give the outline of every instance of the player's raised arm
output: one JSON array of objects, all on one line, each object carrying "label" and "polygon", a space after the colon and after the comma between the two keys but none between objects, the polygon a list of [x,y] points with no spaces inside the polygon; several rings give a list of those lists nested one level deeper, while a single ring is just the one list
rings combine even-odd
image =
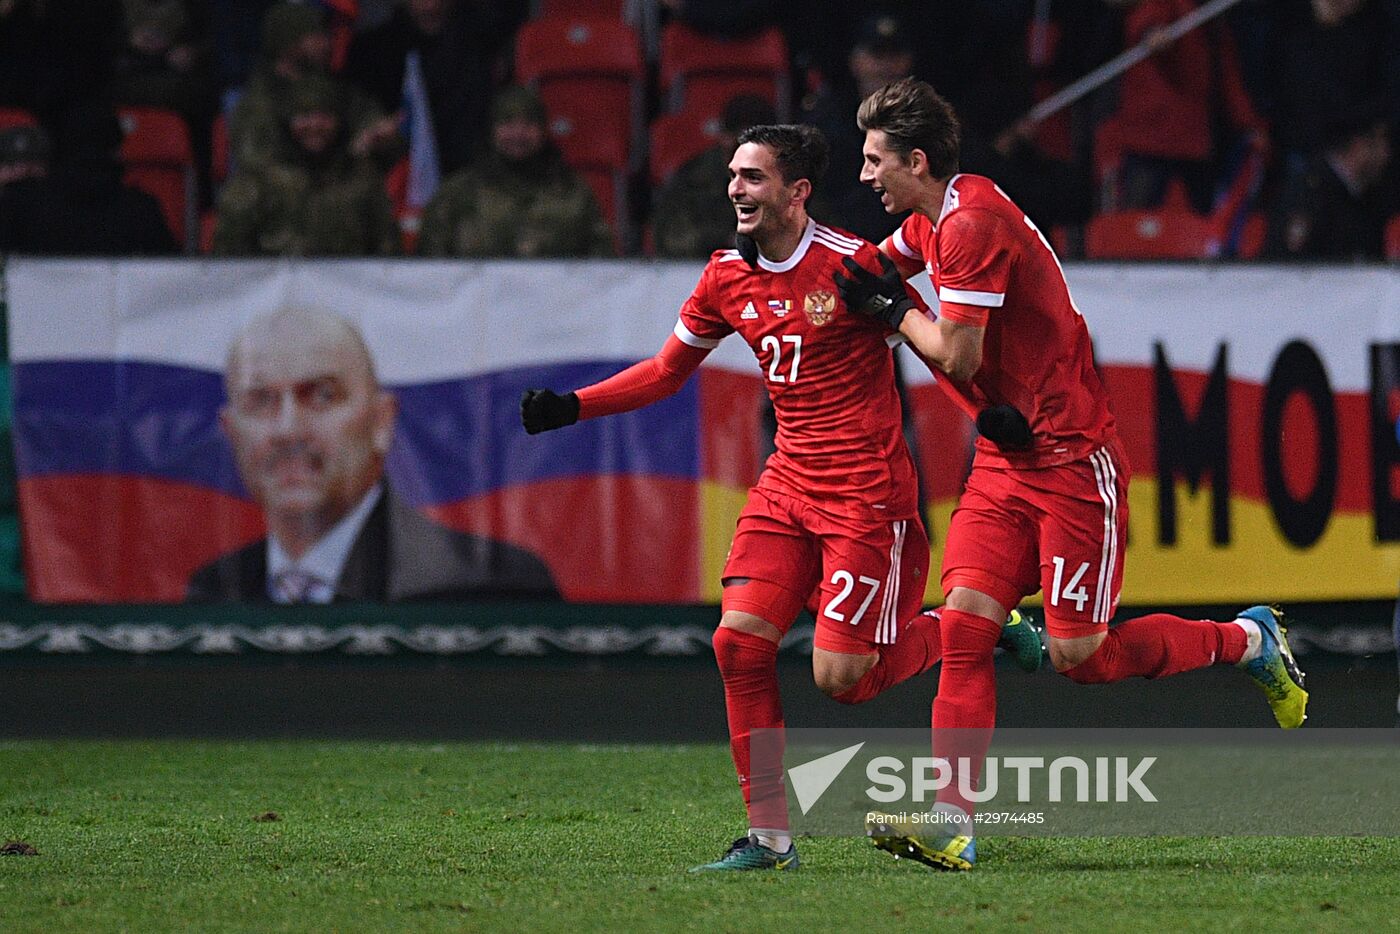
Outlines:
[{"label": "player's raised arm", "polygon": [[578,421],[637,409],[674,394],[698,367],[711,348],[693,346],[672,335],[657,354],[595,384],[561,395],[547,389],[526,390],[521,401],[522,422],[527,433],[536,434],[574,424]]}]

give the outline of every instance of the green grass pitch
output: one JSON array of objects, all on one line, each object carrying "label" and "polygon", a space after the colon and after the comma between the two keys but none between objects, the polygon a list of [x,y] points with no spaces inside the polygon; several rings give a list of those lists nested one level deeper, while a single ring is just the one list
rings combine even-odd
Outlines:
[{"label": "green grass pitch", "polygon": [[986,839],[973,874],[938,874],[874,851],[863,839],[801,839],[801,872],[692,876],[686,868],[717,856],[745,826],[727,752],[722,746],[447,745],[315,742],[63,742],[0,742],[0,838],[32,843],[38,856],[0,855],[0,931],[101,930],[408,930],[932,930],[942,921],[964,928],[1149,930],[1173,924],[1203,930],[1311,930],[1323,926],[1386,928],[1400,913],[1400,841],[1389,839]]}]

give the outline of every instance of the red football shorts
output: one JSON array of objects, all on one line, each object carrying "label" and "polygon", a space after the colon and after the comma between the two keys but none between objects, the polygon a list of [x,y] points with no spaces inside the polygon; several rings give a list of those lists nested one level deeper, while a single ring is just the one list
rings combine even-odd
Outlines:
[{"label": "red football shorts", "polygon": [[1075,638],[1105,631],[1116,609],[1122,585],[1128,514],[1127,497],[1129,470],[1115,443],[1075,462],[1051,467],[1018,470],[974,467],[952,517],[946,543],[941,580],[944,594],[961,585],[987,594],[1012,607],[1023,597],[1043,590],[1047,631],[1059,638]]},{"label": "red football shorts", "polygon": [[723,574],[724,579],[749,579],[753,584],[725,586],[724,608],[752,613],[786,633],[811,596],[817,590],[815,647],[834,652],[867,655],[895,641],[899,625],[920,611],[928,571],[929,549],[926,532],[918,517],[879,523],[833,516],[804,501],[780,493],[753,488],[740,518]]}]

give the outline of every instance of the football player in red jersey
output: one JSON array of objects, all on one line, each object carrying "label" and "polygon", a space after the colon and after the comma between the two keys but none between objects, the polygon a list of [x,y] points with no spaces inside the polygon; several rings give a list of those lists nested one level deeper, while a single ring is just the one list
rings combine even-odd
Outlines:
[{"label": "football player in red jersey", "polygon": [[[861,180],[872,186],[889,213],[913,212],[882,246],[881,273],[851,263],[836,282],[847,304],[898,329],[939,376],[938,383],[980,427],[973,466],[948,531],[941,581],[946,600],[942,613],[943,662],[933,716],[937,754],[981,764],[995,719],[993,653],[1006,612],[1025,596],[1043,590],[1049,653],[1056,670],[1081,683],[1105,683],[1135,676],[1155,678],[1219,663],[1240,665],[1262,687],[1281,727],[1302,725],[1307,696],[1274,609],[1254,606],[1227,623],[1191,620],[1158,613],[1107,626],[1119,602],[1126,540],[1128,465],[1092,356],[1089,334],[1051,247],[1033,223],[989,178],[958,174],[959,130],[952,108],[924,82],[906,78],[876,91],[859,106],[858,124],[866,133]],[[915,835],[887,825],[871,829],[877,846],[946,869],[970,869],[976,850],[967,818],[972,806],[954,781],[938,797],[950,832]],[[908,299],[904,280],[926,269],[938,294],[938,315],[929,317]]]},{"label": "football player in red jersey", "polygon": [[[811,220],[806,203],[827,162],[827,145],[820,132],[808,126],[754,126],[741,134],[730,167],[729,195],[737,216],[737,249],[714,252],[660,353],[614,376],[566,395],[531,389],[522,399],[522,420],[530,434],[640,407],[675,393],[724,337],[737,332],[757,357],[777,418],[776,450],[747,498],[723,573],[722,618],[712,641],[724,684],[733,759],[749,812],[750,832],[718,860],[697,869],[790,869],[799,865],[788,829],[780,768],[750,771],[750,731],[784,725],[775,665],[779,641],[816,591],[813,677],[821,690],[840,701],[854,704],[931,667],[939,658],[938,617],[919,613],[930,549],[918,511],[914,466],[902,434],[889,331],[877,320],[850,312],[834,291],[833,279],[845,260],[871,270],[879,268],[875,245]],[[1021,625],[1019,637],[1033,639],[1035,664],[1041,653],[1037,635]],[[916,293],[904,292],[905,299],[918,305]]]}]

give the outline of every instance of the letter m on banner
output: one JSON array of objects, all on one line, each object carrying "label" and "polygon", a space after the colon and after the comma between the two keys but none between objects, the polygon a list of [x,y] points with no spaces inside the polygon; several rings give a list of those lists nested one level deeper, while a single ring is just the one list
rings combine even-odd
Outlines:
[{"label": "letter m on banner", "polygon": [[1154,345],[1156,404],[1159,540],[1161,545],[1175,545],[1177,540],[1177,507],[1175,481],[1178,474],[1184,474],[1191,494],[1197,494],[1204,477],[1209,473],[1212,483],[1212,541],[1219,546],[1230,542],[1230,463],[1227,346],[1222,343],[1208,377],[1195,418],[1188,416],[1161,342]]}]

